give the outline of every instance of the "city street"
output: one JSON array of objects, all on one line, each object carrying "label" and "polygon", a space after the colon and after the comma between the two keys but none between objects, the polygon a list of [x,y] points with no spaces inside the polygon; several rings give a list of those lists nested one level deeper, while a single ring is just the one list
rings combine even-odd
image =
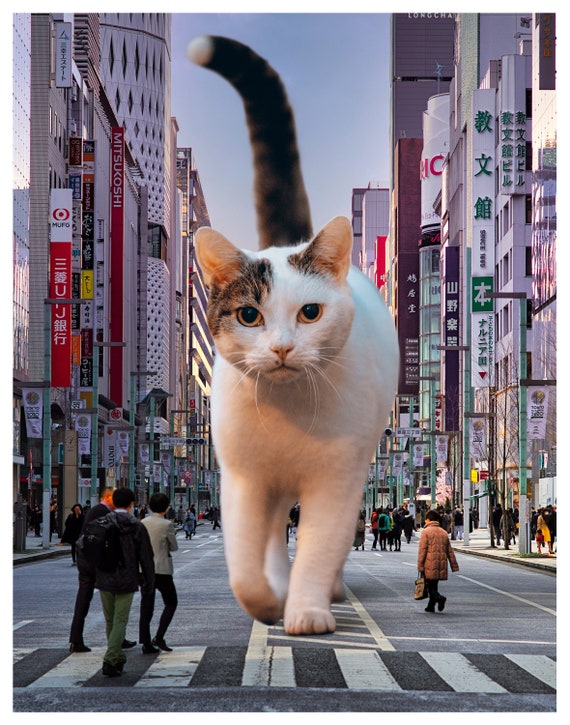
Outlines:
[{"label": "city street", "polygon": [[[77,585],[77,572],[66,555],[14,566],[13,598],[14,678],[14,712],[415,712],[552,712],[556,710],[556,576],[549,572],[457,552],[460,571],[439,586],[448,599],[444,612],[425,613],[425,602],[413,601],[418,533],[408,545],[404,538],[401,551],[371,551],[371,536],[367,536],[366,551],[351,551],[345,570],[347,600],[333,608],[338,626],[334,634],[311,637],[287,637],[280,626],[267,627],[251,620],[237,605],[229,588],[223,553],[223,533],[204,523],[190,542],[178,532],[179,551],[174,553],[175,577],[180,604],[165,638],[174,652],[143,656],[140,646],[127,651],[127,661],[122,678],[102,678],[101,665],[105,645],[104,622],[97,591],[85,627],[85,641],[92,649],[91,653],[69,655],[68,636]],[[127,637],[137,640],[139,594],[135,596]],[[333,527],[323,531],[322,552],[326,556],[326,535],[335,536]],[[289,543],[290,558],[294,557],[295,541]]]}]

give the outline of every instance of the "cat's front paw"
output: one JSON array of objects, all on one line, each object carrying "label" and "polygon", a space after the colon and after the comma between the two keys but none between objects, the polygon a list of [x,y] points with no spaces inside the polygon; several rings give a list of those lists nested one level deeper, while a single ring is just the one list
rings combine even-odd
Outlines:
[{"label": "cat's front paw", "polygon": [[329,610],[315,607],[307,607],[285,612],[284,623],[284,629],[288,635],[300,635],[321,634],[334,632],[336,627],[336,623],[335,619]]}]

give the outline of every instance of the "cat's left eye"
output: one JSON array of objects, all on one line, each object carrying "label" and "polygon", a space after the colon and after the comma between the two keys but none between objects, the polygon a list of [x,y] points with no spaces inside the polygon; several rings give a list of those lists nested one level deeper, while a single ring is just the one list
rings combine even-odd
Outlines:
[{"label": "cat's left eye", "polygon": [[323,310],[322,305],[315,303],[311,303],[303,306],[298,314],[298,321],[305,323],[312,323],[317,321],[321,317]]}]

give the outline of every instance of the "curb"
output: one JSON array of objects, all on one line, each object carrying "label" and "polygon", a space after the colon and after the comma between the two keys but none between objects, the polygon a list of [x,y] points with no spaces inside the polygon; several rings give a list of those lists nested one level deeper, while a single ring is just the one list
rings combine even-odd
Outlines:
[{"label": "curb", "polygon": [[454,552],[475,556],[496,561],[508,563],[523,567],[533,568],[540,571],[551,573],[556,576],[556,565],[549,564],[539,559],[528,558],[526,559],[518,559],[514,556],[508,555],[493,554],[492,552],[472,550],[465,548],[459,548],[453,547]]}]

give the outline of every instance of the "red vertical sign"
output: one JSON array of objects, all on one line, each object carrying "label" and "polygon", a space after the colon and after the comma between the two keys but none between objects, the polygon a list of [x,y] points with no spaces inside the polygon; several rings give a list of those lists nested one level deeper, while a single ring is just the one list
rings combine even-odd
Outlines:
[{"label": "red vertical sign", "polygon": [[[72,275],[71,268],[72,246],[72,222],[73,190],[64,188],[52,188],[50,192],[50,202],[49,286],[49,294],[52,299],[68,299],[72,297]],[[71,387],[72,320],[71,305],[67,303],[51,303],[50,343],[51,353],[51,386],[56,387]]]},{"label": "red vertical sign", "polygon": [[[111,251],[110,257],[111,269],[110,313],[110,341],[115,342],[122,342],[124,329],[123,313],[124,261],[124,168],[125,160],[124,127],[113,127],[111,145],[111,235],[110,241]],[[110,347],[110,397],[120,407],[123,402],[123,354],[122,347]]]},{"label": "red vertical sign", "polygon": [[[59,304],[51,303],[51,387],[71,387],[71,362],[72,336],[71,305],[66,303]],[[49,290],[50,298],[55,299],[59,298],[66,299],[71,298],[71,242],[50,242],[50,281]]]}]

